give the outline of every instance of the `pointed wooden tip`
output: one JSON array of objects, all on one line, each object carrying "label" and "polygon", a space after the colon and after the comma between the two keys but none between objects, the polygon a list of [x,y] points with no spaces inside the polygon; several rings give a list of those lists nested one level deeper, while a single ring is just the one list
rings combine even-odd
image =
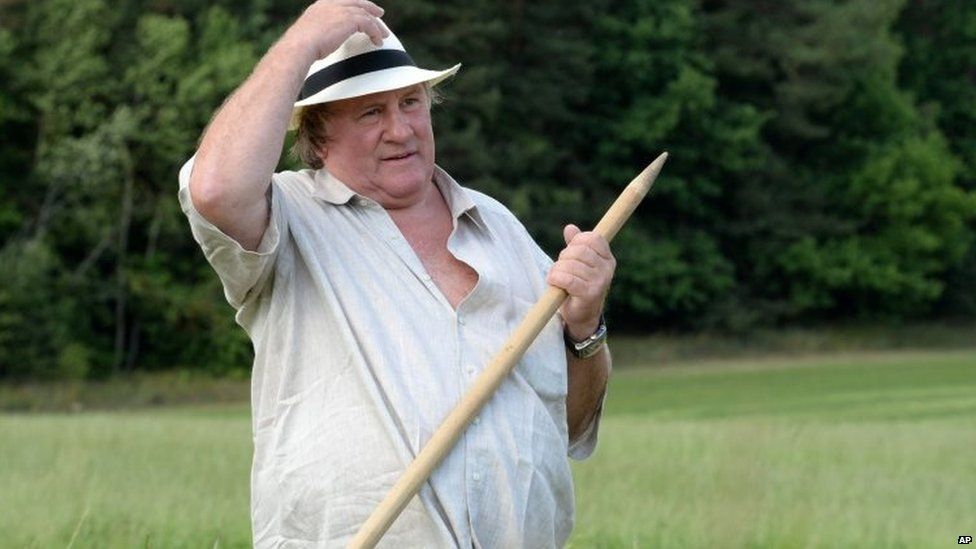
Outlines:
[{"label": "pointed wooden tip", "polygon": [[663,152],[652,162],[631,182],[630,187],[643,196],[650,190],[669,156],[667,152]]},{"label": "pointed wooden tip", "polygon": [[612,240],[622,226],[646,196],[662,168],[668,156],[666,152],[659,156],[631,181],[615,201],[593,230],[599,234],[603,235],[608,241]]},{"label": "pointed wooden tip", "polygon": [[647,168],[653,172],[655,176],[660,172],[663,167],[669,156],[668,152],[665,151],[660,154]]}]

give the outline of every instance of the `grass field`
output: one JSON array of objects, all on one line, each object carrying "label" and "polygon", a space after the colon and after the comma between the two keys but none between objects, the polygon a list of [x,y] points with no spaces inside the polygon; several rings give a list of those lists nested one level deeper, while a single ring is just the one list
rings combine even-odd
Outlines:
[{"label": "grass field", "polygon": [[[596,455],[576,466],[578,517],[571,547],[943,547],[955,545],[957,536],[976,533],[976,351],[856,354],[847,356],[686,363],[660,368],[621,368],[614,376]],[[104,413],[0,415],[0,547],[240,547],[249,545],[248,488],[250,437],[246,405]]]}]

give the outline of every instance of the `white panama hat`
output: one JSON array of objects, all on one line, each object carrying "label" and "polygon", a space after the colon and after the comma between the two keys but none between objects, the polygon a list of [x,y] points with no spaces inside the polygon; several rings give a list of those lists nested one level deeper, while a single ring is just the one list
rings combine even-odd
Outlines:
[{"label": "white panama hat", "polygon": [[427,70],[417,67],[391,30],[380,46],[376,46],[364,32],[355,32],[328,56],[312,63],[294,107],[289,130],[296,130],[302,107],[398,89],[425,82],[433,86],[454,75],[460,69],[461,63],[442,71]]}]

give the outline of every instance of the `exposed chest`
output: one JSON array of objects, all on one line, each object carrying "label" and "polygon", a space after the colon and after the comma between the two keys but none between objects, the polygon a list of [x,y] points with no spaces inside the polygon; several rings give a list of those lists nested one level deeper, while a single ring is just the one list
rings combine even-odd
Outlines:
[{"label": "exposed chest", "polygon": [[478,281],[478,274],[472,267],[456,258],[449,250],[447,245],[453,226],[450,216],[437,216],[441,218],[434,220],[426,226],[412,225],[400,226],[401,232],[438,288],[453,308],[457,308],[458,304],[472,291]]}]

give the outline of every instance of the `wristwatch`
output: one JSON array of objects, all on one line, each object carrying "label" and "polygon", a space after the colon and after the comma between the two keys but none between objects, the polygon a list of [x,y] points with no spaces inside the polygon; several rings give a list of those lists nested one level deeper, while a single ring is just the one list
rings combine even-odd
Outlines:
[{"label": "wristwatch", "polygon": [[607,328],[604,316],[601,315],[599,324],[595,332],[587,338],[578,342],[573,340],[569,335],[568,330],[564,330],[564,338],[567,349],[571,353],[577,358],[583,359],[588,358],[596,354],[601,348],[607,338]]}]

